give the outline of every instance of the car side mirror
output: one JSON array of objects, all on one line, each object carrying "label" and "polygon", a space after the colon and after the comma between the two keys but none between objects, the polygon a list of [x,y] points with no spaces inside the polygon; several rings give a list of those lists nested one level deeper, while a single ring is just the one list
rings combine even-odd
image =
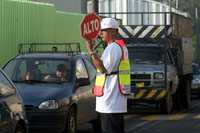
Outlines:
[{"label": "car side mirror", "polygon": [[77,79],[77,82],[79,86],[85,86],[90,84],[90,82],[88,78],[81,78]]},{"label": "car side mirror", "polygon": [[15,94],[15,90],[12,88],[5,86],[0,86],[0,96],[7,96]]}]

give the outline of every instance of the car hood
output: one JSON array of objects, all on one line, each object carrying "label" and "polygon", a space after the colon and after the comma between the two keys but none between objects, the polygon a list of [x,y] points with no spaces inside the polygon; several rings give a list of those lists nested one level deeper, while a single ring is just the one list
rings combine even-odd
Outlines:
[{"label": "car hood", "polygon": [[159,64],[158,66],[158,64],[154,65],[146,64],[133,64],[131,70],[133,72],[149,72],[160,71],[164,71],[164,65],[163,64]]},{"label": "car hood", "polygon": [[31,84],[21,83],[17,83],[15,84],[21,95],[23,99],[24,103],[24,105],[30,105],[37,106],[42,102],[46,101],[47,100],[57,100],[66,97],[70,97],[68,96],[72,95],[73,88],[72,84],[65,83],[61,84]]}]

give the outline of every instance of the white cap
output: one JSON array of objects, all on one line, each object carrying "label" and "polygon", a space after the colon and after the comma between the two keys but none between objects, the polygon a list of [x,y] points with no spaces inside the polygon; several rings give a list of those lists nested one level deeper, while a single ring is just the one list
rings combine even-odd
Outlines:
[{"label": "white cap", "polygon": [[110,28],[113,29],[118,29],[119,25],[118,21],[113,18],[103,18],[101,22],[101,30]]}]

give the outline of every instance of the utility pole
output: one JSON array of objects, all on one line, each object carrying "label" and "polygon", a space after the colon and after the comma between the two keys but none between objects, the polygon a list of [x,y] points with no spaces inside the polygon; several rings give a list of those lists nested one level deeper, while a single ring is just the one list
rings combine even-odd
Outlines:
[{"label": "utility pole", "polygon": [[99,0],[94,0],[94,8],[96,13],[100,12],[99,11]]},{"label": "utility pole", "polygon": [[169,0],[169,6],[170,10],[169,8],[171,14],[172,10],[172,0]]},{"label": "utility pole", "polygon": [[98,1],[100,0],[87,0],[87,13],[95,12],[98,13]]},{"label": "utility pole", "polygon": [[170,21],[169,20],[171,26],[172,22],[172,0],[169,0],[169,9]]},{"label": "utility pole", "polygon": [[[199,60],[200,59],[199,50],[200,52],[200,31],[199,27],[200,29],[199,22],[199,16],[198,12],[199,12],[198,8],[195,8],[195,22],[196,36],[196,49],[197,47],[196,52],[196,58],[197,56],[196,60]],[[199,61],[197,62],[200,63]]]},{"label": "utility pole", "polygon": [[176,0],[176,9],[180,8],[179,7],[179,0]]}]

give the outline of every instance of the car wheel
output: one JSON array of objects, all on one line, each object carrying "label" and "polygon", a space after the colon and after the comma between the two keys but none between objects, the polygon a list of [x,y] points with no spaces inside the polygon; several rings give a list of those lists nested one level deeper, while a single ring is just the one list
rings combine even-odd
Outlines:
[{"label": "car wheel", "polygon": [[68,117],[66,123],[66,128],[64,132],[65,133],[76,133],[77,127],[77,125],[76,112],[74,108],[71,108],[68,114]]},{"label": "car wheel", "polygon": [[24,130],[23,126],[19,125],[17,125],[15,131],[15,133],[25,133],[25,128]]}]

